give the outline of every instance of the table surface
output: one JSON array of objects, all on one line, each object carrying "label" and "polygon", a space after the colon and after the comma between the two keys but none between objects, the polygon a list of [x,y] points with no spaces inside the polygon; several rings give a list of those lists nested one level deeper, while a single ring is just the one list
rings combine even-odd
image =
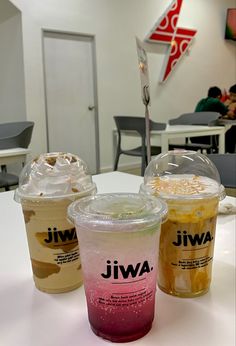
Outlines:
[{"label": "table surface", "polygon": [[4,149],[0,149],[0,165],[6,165],[18,162],[24,163],[26,161],[27,153],[28,155],[31,151],[30,149],[26,148],[22,148],[18,147],[20,148]]},{"label": "table surface", "polygon": [[224,125],[228,125],[226,124],[233,125],[235,126],[236,124],[236,119],[224,118],[222,118],[218,120],[218,123]]},{"label": "table surface", "polygon": [[0,157],[12,156],[25,155],[31,152],[30,149],[26,148],[13,148],[11,149],[1,149],[0,152]]},{"label": "table surface", "polygon": [[[224,132],[224,127],[222,126],[213,126],[193,125],[171,125],[167,124],[165,129],[163,130],[151,130],[151,134],[165,135],[166,134],[176,134],[188,132],[202,132],[204,136],[204,132],[212,131],[217,133],[222,132],[220,133]],[[122,130],[122,132],[126,132],[127,134],[137,136],[137,134],[135,134],[135,131],[126,130]],[[113,129],[113,132],[117,132],[117,129]]]},{"label": "table surface", "polygon": [[222,126],[212,126],[194,125],[170,125],[168,123],[165,130],[153,130],[150,132],[157,133],[161,133],[159,134],[166,133],[176,133],[188,131],[191,132],[201,131],[203,132],[211,130],[214,131],[222,131]]},{"label": "table surface", "polygon": [[225,153],[225,134],[226,128],[223,126],[212,126],[190,125],[169,125],[168,123],[166,129],[161,131],[154,131],[156,130],[151,131],[151,138],[155,139],[155,137],[160,137],[162,142],[153,144],[157,145],[161,145],[162,152],[168,151],[169,147],[169,139],[181,138],[196,137],[200,136],[219,135],[219,153]]},{"label": "table surface", "polygon": [[[13,201],[13,191],[0,193],[0,208],[1,212],[0,225],[2,241],[0,267],[1,282],[0,289],[0,346],[105,346],[109,343],[94,335],[89,326],[84,291],[83,287],[71,292],[54,295],[41,292],[36,289],[33,282],[23,218],[20,205]],[[218,216],[213,271],[213,278],[210,291],[203,296],[189,299],[173,297],[161,292],[157,287],[156,300],[156,313],[152,329],[146,336],[132,343],[125,343],[125,345],[150,346],[235,346],[235,238],[236,220],[234,215],[222,216]],[[124,173],[114,172],[93,176],[99,193],[114,192],[138,192],[142,178]],[[228,196],[225,200],[236,205],[236,199]]]},{"label": "table surface", "polygon": [[[225,136],[226,126],[213,126],[191,125],[171,125],[167,124],[166,129],[162,130],[152,130],[150,133],[151,140],[151,144],[154,145],[161,146],[162,153],[169,150],[169,140],[177,138],[182,138],[182,139],[190,137],[206,136],[213,135],[219,135],[219,153],[225,153]],[[113,129],[113,153],[114,159],[116,154],[117,140],[117,129]],[[128,131],[121,131],[128,136],[135,137],[139,136],[136,131],[132,131],[126,130]]]}]

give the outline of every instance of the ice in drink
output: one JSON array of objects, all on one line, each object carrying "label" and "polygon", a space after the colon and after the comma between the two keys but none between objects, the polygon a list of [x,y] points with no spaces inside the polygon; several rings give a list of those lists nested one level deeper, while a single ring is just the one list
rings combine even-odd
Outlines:
[{"label": "ice in drink", "polygon": [[29,249],[34,281],[37,288],[48,293],[59,293],[69,291],[79,287],[82,283],[82,275],[78,241],[75,227],[67,220],[67,208],[70,203],[82,197],[95,193],[96,187],[88,173],[86,164],[79,158],[75,155],[67,153],[49,153],[41,155],[26,165],[21,173],[19,187],[16,191],[15,199],[21,203],[25,221]]},{"label": "ice in drink", "polygon": [[137,339],[145,335],[151,328],[154,315],[156,284],[156,268],[157,250],[160,225],[166,214],[166,205],[157,199],[136,194],[107,194],[85,199],[79,203],[75,202],[69,208],[69,215],[74,219],[80,241],[81,258],[89,320],[92,330],[99,336],[114,342],[125,342]]},{"label": "ice in drink", "polygon": [[[160,238],[158,261],[158,284],[161,290],[167,293],[181,297],[192,297],[201,295],[207,292],[210,286],[212,275],[212,267],[214,248],[216,222],[219,200],[224,194],[224,190],[219,182],[219,176],[214,165],[210,162],[208,158],[195,152],[170,152],[166,157],[162,154],[152,161],[145,174],[145,182],[141,187],[141,192],[151,194],[162,198],[168,203],[168,219],[162,226]],[[158,168],[155,175],[153,168]],[[191,171],[196,173],[192,175]],[[197,175],[198,172],[203,175]],[[166,164],[167,159],[169,164]]]}]

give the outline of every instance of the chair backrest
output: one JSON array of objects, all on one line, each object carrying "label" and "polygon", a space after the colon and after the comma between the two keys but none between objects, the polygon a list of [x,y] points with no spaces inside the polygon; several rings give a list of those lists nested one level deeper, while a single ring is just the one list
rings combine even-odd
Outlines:
[{"label": "chair backrest", "polygon": [[123,131],[135,131],[139,133],[141,137],[145,136],[145,118],[143,117],[122,116],[114,116],[114,118],[117,128],[118,132]]},{"label": "chair backrest", "polygon": [[219,173],[221,178],[221,183],[226,187],[232,188],[236,188],[236,153],[231,153],[233,154],[208,154],[208,158],[213,162],[218,170]]},{"label": "chair backrest", "polygon": [[174,119],[169,120],[169,124],[172,125],[202,125],[213,126],[218,124],[218,120],[221,115],[219,113],[215,112],[194,112],[192,113],[185,113]]},{"label": "chair backrest", "polygon": [[0,149],[9,149],[18,147],[27,148],[28,148],[29,145],[31,140],[33,128],[34,126],[34,122],[28,121],[23,121],[21,122],[16,122],[4,123],[0,124]]},{"label": "chair backrest", "polygon": [[[145,137],[146,135],[146,128],[145,117],[129,116],[114,116],[114,118],[118,131],[118,132],[123,131],[135,131],[139,133],[141,137]],[[150,130],[163,130],[167,127],[165,123],[160,123],[150,120]]]}]

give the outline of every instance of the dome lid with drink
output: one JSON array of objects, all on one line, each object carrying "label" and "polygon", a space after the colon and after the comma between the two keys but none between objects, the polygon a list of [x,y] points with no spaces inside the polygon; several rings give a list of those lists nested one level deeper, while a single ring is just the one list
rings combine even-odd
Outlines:
[{"label": "dome lid with drink", "polygon": [[144,182],[140,188],[140,192],[142,193],[154,195],[168,199],[177,199],[180,197],[183,199],[195,199],[218,196],[221,201],[225,196],[225,190],[220,181],[220,177],[217,169],[211,160],[206,156],[194,151],[174,150],[166,153],[162,153],[157,156],[150,162],[145,171]]},{"label": "dome lid with drink", "polygon": [[105,231],[110,230],[112,224],[113,231],[135,230],[140,227],[148,227],[154,224],[163,222],[165,220],[167,212],[167,206],[165,202],[151,196],[145,196],[140,194],[130,193],[110,193],[106,194],[99,194],[95,196],[84,198],[82,200],[73,202],[68,209],[69,218],[74,222],[85,224],[93,224],[97,231]]},{"label": "dome lid with drink", "polygon": [[69,197],[78,194],[82,197],[92,193],[96,191],[96,186],[92,179],[91,175],[89,173],[86,163],[76,155],[70,153],[56,152],[48,153],[41,154],[26,164],[21,173],[19,179],[19,186],[15,194],[15,200],[20,202],[21,198],[51,198],[56,199],[65,196]]}]

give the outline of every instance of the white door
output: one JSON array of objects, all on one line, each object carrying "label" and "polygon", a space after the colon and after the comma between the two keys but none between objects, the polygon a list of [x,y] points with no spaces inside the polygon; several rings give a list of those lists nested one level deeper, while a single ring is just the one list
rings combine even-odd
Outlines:
[{"label": "white door", "polygon": [[97,109],[95,80],[94,65],[94,42],[92,37],[69,34],[50,32],[43,32],[44,52],[45,88],[48,140],[48,152],[58,151],[69,152],[79,155],[88,165],[89,169],[92,174],[97,173],[99,169],[99,153],[98,132]]}]

